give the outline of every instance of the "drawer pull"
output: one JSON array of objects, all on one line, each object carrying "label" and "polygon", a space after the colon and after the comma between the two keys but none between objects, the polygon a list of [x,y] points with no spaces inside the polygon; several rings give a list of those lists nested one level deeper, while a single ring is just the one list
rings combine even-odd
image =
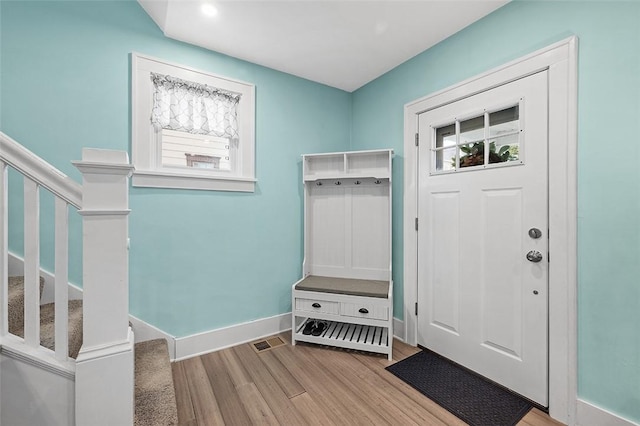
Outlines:
[{"label": "drawer pull", "polygon": [[319,308],[322,306],[318,303],[316,302],[312,304],[312,307],[315,308]]},{"label": "drawer pull", "polygon": [[363,314],[367,314],[370,312],[365,308],[361,308],[360,307],[359,312]]}]

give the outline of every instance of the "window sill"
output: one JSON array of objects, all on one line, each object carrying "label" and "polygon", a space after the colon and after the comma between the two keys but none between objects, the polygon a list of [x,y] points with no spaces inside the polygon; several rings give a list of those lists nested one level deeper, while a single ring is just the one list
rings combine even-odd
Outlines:
[{"label": "window sill", "polygon": [[167,188],[176,189],[185,189],[242,192],[255,192],[255,187],[256,179],[252,178],[194,175],[176,174],[158,171],[142,170],[136,170],[133,175],[132,180],[132,186],[137,187]]}]

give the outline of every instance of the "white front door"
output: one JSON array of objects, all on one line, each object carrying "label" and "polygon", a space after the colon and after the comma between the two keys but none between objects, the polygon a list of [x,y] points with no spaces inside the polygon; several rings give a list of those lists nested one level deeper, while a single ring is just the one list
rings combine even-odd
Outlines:
[{"label": "white front door", "polygon": [[419,167],[418,296],[418,343],[544,406],[548,405],[548,175],[547,167],[548,97],[547,71],[543,71],[424,113],[419,115]]}]

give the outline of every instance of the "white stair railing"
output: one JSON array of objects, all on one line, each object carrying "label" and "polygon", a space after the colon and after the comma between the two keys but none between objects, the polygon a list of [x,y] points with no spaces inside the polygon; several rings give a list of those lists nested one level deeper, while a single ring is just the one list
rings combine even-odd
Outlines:
[{"label": "white stair railing", "polygon": [[[14,350],[22,345],[28,354],[47,361],[48,352],[40,348],[40,192],[42,188],[54,195],[55,202],[55,270],[54,291],[55,311],[55,353],[51,358],[58,361],[60,367],[73,371],[75,367],[68,357],[68,226],[69,206],[78,209],[82,206],[82,187],[71,179],[0,131],[0,261],[2,265],[0,272],[0,304],[1,320],[0,335],[3,339],[3,345],[10,345]],[[8,318],[8,176],[9,167],[23,175],[24,224],[24,339],[9,338]]]},{"label": "white stair railing", "polygon": [[[3,350],[17,352],[22,356],[75,374],[76,403],[76,424],[133,424],[133,334],[128,325],[128,181],[133,169],[125,152],[102,150],[84,149],[82,161],[73,163],[83,173],[83,186],[77,183],[0,131],[0,344]],[[13,168],[24,177],[24,340],[10,334],[8,324],[8,208],[9,198],[8,169]],[[42,188],[52,193],[55,199],[55,281],[54,285],[55,317],[55,350],[54,354],[40,346],[40,216],[39,193]],[[68,224],[70,207],[77,209],[83,220],[83,345],[76,361],[68,357]]]}]

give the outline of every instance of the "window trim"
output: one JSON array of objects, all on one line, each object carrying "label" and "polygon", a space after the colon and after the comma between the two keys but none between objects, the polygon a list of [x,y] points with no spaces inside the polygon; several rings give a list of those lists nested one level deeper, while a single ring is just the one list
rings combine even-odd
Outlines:
[{"label": "window trim", "polygon": [[[132,162],[135,167],[131,184],[135,187],[144,187],[249,192],[255,192],[255,97],[255,85],[152,57],[132,52],[131,57],[131,120],[132,124],[131,139]],[[151,112],[153,85],[149,77],[150,72],[168,74],[186,80],[207,84],[243,95],[239,104],[238,119],[241,139],[235,152],[234,171],[213,171],[205,169],[182,171],[172,168],[166,168],[156,164],[156,147],[157,141],[149,119]]]}]

